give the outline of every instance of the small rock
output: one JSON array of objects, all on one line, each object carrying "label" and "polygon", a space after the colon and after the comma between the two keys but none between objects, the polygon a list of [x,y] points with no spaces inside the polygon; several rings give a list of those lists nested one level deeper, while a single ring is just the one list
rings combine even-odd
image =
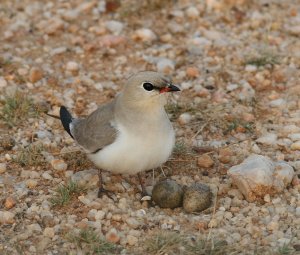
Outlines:
[{"label": "small rock", "polygon": [[169,74],[175,69],[175,65],[173,61],[169,59],[165,58],[160,59],[157,63],[156,68],[157,66],[157,71],[165,74]]},{"label": "small rock", "polygon": [[267,145],[275,145],[277,141],[277,134],[273,133],[268,133],[264,135],[257,139],[256,142]]},{"label": "small rock", "polygon": [[79,186],[83,186],[87,188],[94,188],[98,187],[98,170],[94,169],[89,169],[91,170],[86,170],[77,172],[71,176],[71,180],[74,182],[76,182]]},{"label": "small rock", "polygon": [[53,180],[53,178],[49,173],[45,172],[42,174],[42,177],[47,180]]},{"label": "small rock", "polygon": [[169,208],[173,209],[174,208],[179,207],[182,205],[183,193],[181,186],[174,181],[169,179],[158,182],[154,187],[152,193],[152,198],[155,203],[160,207],[163,208]]},{"label": "small rock", "polygon": [[296,133],[292,134],[289,134],[288,136],[291,140],[295,142],[296,141],[300,141],[300,133]]},{"label": "small rock", "polygon": [[46,227],[43,232],[43,235],[47,237],[52,238],[55,236],[55,232],[54,228],[50,227]]},{"label": "small rock", "polygon": [[79,65],[78,63],[73,61],[69,61],[66,65],[66,70],[72,72],[77,72],[79,69]]},{"label": "small rock", "polygon": [[29,77],[29,81],[32,83],[34,83],[42,79],[43,77],[43,72],[40,68],[34,67],[30,69]]},{"label": "small rock", "polygon": [[232,159],[233,153],[231,149],[229,148],[221,148],[219,151],[219,157],[218,157],[220,161],[221,162],[225,164],[230,163]]},{"label": "small rock", "polygon": [[111,32],[116,35],[122,34],[121,33],[124,27],[124,24],[121,22],[113,20],[109,21],[108,20],[105,24],[105,27]]},{"label": "small rock", "polygon": [[271,198],[269,194],[267,194],[264,196],[264,200],[266,203],[270,203],[271,202]]},{"label": "small rock", "polygon": [[186,70],[186,75],[190,78],[197,78],[200,74],[198,68],[194,67],[188,67]]},{"label": "small rock", "polygon": [[15,220],[14,221],[15,214],[11,212],[7,211],[0,211],[0,223],[7,224],[13,224]]},{"label": "small rock", "polygon": [[134,229],[136,229],[141,225],[139,221],[138,221],[134,218],[129,218],[125,220],[127,221],[125,222],[129,225],[128,226]]},{"label": "small rock", "polygon": [[292,185],[295,186],[300,185],[300,180],[297,175],[295,175],[292,180]]},{"label": "small rock", "polygon": [[255,65],[247,65],[246,64],[245,71],[249,72],[253,72],[257,71],[257,66]]},{"label": "small rock", "polygon": [[149,29],[145,28],[140,29],[136,30],[133,36],[134,41],[135,40],[139,40],[143,42],[150,42],[150,43],[156,40],[157,38],[157,37],[153,31]]},{"label": "small rock", "polygon": [[120,241],[120,237],[116,229],[115,228],[111,228],[106,234],[105,236],[107,241],[113,243],[118,243]]},{"label": "small rock", "polygon": [[5,171],[6,173],[6,163],[0,163],[0,174],[4,173]]},{"label": "small rock", "polygon": [[51,162],[51,164],[54,169],[55,170],[60,171],[64,171],[66,170],[68,166],[63,160],[59,159],[53,159]]},{"label": "small rock", "polygon": [[191,114],[187,113],[183,113],[179,116],[178,120],[179,124],[183,125],[187,124],[191,121],[192,117]]},{"label": "small rock", "polygon": [[211,205],[212,199],[212,193],[208,185],[197,183],[191,186],[186,188],[184,192],[183,201],[183,206],[184,210],[188,213],[198,212],[202,211],[206,209]]},{"label": "small rock", "polygon": [[208,168],[212,167],[214,163],[214,162],[211,157],[207,154],[205,154],[201,155],[199,158],[198,156],[197,164],[199,167]]},{"label": "small rock", "polygon": [[264,197],[265,194],[273,194],[277,192],[281,192],[292,180],[294,172],[291,166],[284,162],[273,163],[269,158],[260,155],[252,154],[239,165],[231,167],[228,172],[229,176],[232,178],[233,182],[239,189],[243,194],[249,202],[255,201],[257,197]]},{"label": "small rock", "polygon": [[192,18],[190,19],[195,19],[199,18],[200,13],[199,12],[197,8],[193,6],[190,7],[186,9],[186,13],[187,17]]},{"label": "small rock", "polygon": [[32,223],[34,224],[27,225],[27,227],[28,231],[32,232],[33,234],[33,232],[38,233],[42,232],[41,226],[37,223]]},{"label": "small rock", "polygon": [[3,88],[7,86],[7,82],[1,75],[0,77],[0,88]]},{"label": "small rock", "polygon": [[98,221],[104,219],[106,213],[103,211],[100,210],[96,212],[95,216],[95,220]]},{"label": "small rock", "polygon": [[291,145],[291,149],[294,150],[300,150],[300,141],[298,141],[292,144]]},{"label": "small rock", "polygon": [[128,235],[127,238],[127,243],[131,246],[136,245],[138,242],[138,238],[134,236],[130,235]]},{"label": "small rock", "polygon": [[26,186],[31,189],[36,187],[38,183],[37,180],[33,179],[30,179],[26,181]]},{"label": "small rock", "polygon": [[15,198],[11,197],[7,197],[5,201],[4,205],[6,209],[10,209],[16,205],[16,201]]}]

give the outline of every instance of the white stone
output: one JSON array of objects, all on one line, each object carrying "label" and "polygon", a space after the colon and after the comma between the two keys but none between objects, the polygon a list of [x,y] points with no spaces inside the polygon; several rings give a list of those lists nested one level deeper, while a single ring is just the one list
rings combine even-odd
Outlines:
[{"label": "white stone", "polygon": [[200,13],[199,12],[197,8],[193,6],[190,6],[192,7],[188,7],[186,10],[186,13],[187,17],[192,18],[190,19],[195,19],[199,18]]},{"label": "white stone", "polygon": [[3,78],[5,77],[0,76],[0,88],[3,88],[7,86],[7,81]]},{"label": "white stone", "polygon": [[134,229],[136,229],[141,225],[139,221],[138,221],[134,218],[131,217],[131,218],[126,219],[126,224],[127,222],[128,226]]},{"label": "white stone", "polygon": [[95,214],[95,220],[98,221],[96,220],[100,220],[104,219],[106,213],[103,211],[100,210],[96,212],[98,213]]},{"label": "white stone", "polygon": [[112,20],[105,22],[105,27],[111,32],[116,35],[120,35],[124,27],[124,24],[121,22],[113,20]]},{"label": "white stone", "polygon": [[48,173],[46,172],[42,174],[42,177],[47,180],[53,180],[53,177]]},{"label": "white stone", "polygon": [[191,114],[187,113],[183,113],[179,116],[178,121],[181,125],[183,125],[188,124],[192,119],[192,118]]},{"label": "white stone", "polygon": [[283,133],[287,135],[295,133],[300,133],[300,127],[293,124],[294,125],[287,125],[283,127]]},{"label": "white stone", "polygon": [[173,61],[169,59],[165,58],[161,58],[157,63],[157,71],[163,73],[168,73],[172,72],[175,68],[175,65]]},{"label": "white stone", "polygon": [[52,161],[51,159],[51,164],[54,170],[60,171],[64,171],[66,170],[68,166],[63,160],[59,159],[53,159]]},{"label": "white stone", "polygon": [[0,223],[7,224],[12,224],[14,221],[15,214],[11,212],[7,211],[0,211]]},{"label": "white stone", "polygon": [[68,61],[70,62],[67,62],[66,66],[66,70],[69,71],[73,71],[71,72],[75,71],[78,71],[79,69],[79,64],[77,62],[73,61]]},{"label": "white stone", "polygon": [[239,165],[231,167],[228,172],[229,176],[232,178],[233,182],[239,189],[243,194],[247,200],[251,202],[256,200],[257,197],[264,197],[266,193],[270,194],[283,191],[284,188],[291,183],[294,173],[293,168],[284,162],[273,163],[269,158],[260,155],[252,154]]},{"label": "white stone", "polygon": [[253,72],[257,71],[257,66],[253,65],[246,65],[245,70],[245,71],[249,72]]},{"label": "white stone", "polygon": [[266,133],[266,134],[257,139],[256,142],[267,145],[275,145],[277,141],[277,134],[273,133]]},{"label": "white stone", "polygon": [[281,107],[285,105],[286,105],[286,100],[282,99],[283,98],[279,98],[274,100],[273,100],[269,102],[269,105],[272,107]]},{"label": "white stone", "polygon": [[138,40],[140,40],[144,42],[152,42],[156,40],[157,38],[157,37],[153,31],[149,29],[145,28],[140,29],[136,30],[133,37]]},{"label": "white stone", "polygon": [[294,176],[294,172],[293,167],[286,163],[287,162],[281,161],[283,162],[279,162],[275,163],[275,167],[274,178],[278,180],[277,181],[281,180],[283,182],[284,186],[285,187],[289,185],[291,183]]},{"label": "white stone", "polygon": [[296,133],[288,135],[289,138],[293,141],[300,141],[300,133]]},{"label": "white stone", "polygon": [[85,170],[77,172],[71,176],[71,180],[74,182],[76,182],[79,186],[83,186],[87,188],[94,188],[98,187],[98,170],[94,169],[89,169],[91,170]]}]

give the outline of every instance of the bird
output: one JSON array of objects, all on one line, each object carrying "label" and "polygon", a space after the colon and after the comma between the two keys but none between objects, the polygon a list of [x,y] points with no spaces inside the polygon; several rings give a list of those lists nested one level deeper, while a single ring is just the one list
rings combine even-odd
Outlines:
[{"label": "bird", "polygon": [[83,150],[94,164],[99,170],[99,183],[98,198],[107,193],[103,186],[102,175],[103,170],[116,174],[138,175],[141,185],[143,195],[147,194],[140,175],[141,172],[157,168],[167,161],[172,152],[175,142],[175,133],[164,107],[167,102],[167,94],[181,90],[173,84],[170,78],[160,73],[152,71],[141,71],[129,77],[124,86],[122,91],[111,101],[98,107],[97,109],[85,118],[74,118],[64,105],[60,107],[60,118],[62,125],[67,132]]}]

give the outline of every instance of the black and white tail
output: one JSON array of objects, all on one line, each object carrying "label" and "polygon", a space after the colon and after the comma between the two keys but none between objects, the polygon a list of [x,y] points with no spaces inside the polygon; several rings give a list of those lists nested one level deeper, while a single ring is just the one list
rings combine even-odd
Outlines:
[{"label": "black and white tail", "polygon": [[71,135],[70,127],[70,123],[71,123],[73,119],[71,115],[66,108],[67,107],[61,106],[60,109],[60,119],[62,124],[64,128],[72,138],[74,138],[72,134]]}]

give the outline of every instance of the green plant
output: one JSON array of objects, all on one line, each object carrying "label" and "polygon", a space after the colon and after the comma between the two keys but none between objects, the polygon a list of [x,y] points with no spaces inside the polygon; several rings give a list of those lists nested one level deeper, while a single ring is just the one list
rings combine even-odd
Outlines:
[{"label": "green plant", "polygon": [[51,198],[50,202],[51,202],[53,206],[64,206],[65,204],[69,203],[72,197],[76,194],[78,194],[84,191],[84,188],[79,186],[78,184],[72,181],[70,181],[65,185],[60,185],[56,190],[56,194]]},{"label": "green plant", "polygon": [[42,154],[43,149],[44,151],[44,147],[42,144],[38,143],[36,144],[30,144],[28,147],[24,148],[23,148],[19,151],[14,159],[14,161],[22,166],[37,166],[43,164],[45,161],[44,157]]},{"label": "green plant", "polygon": [[3,106],[1,111],[0,114],[0,119],[4,120],[7,125],[11,127],[21,123],[26,120],[30,117],[38,117],[40,113],[39,108],[35,106],[32,100],[22,93],[18,91],[13,95],[11,96],[6,96],[2,102],[1,102]]},{"label": "green plant", "polygon": [[77,234],[69,234],[67,237],[68,240],[73,243],[78,247],[86,251],[84,254],[104,254],[102,255],[111,254],[118,254],[119,247],[113,244],[108,242],[99,236],[94,230],[90,228],[85,228],[87,229],[83,229]]},{"label": "green plant", "polygon": [[279,58],[279,56],[274,54],[274,53],[266,51],[265,51],[258,53],[258,56],[252,57],[245,61],[245,64],[250,65],[254,65],[258,67],[269,65],[274,66],[272,65],[278,64],[280,63]]}]

